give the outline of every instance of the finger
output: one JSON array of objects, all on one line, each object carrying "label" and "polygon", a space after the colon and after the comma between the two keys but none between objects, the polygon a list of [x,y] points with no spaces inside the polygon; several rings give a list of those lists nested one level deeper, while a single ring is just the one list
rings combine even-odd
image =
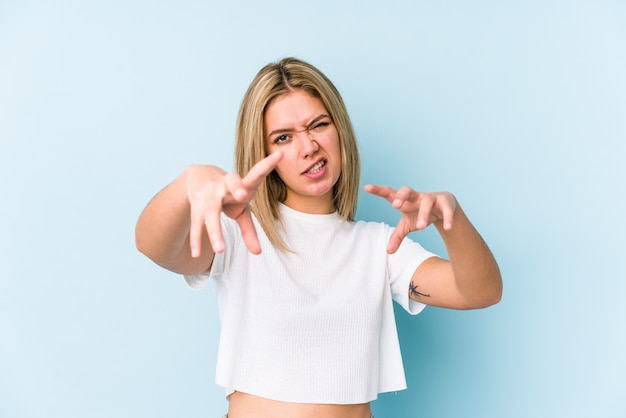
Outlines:
[{"label": "finger", "polygon": [[218,253],[223,251],[225,247],[224,241],[222,233],[220,215],[222,211],[218,208],[208,208],[205,212],[204,218],[204,222],[207,233],[208,233],[209,241],[214,252]]},{"label": "finger", "polygon": [[202,241],[203,228],[204,222],[201,214],[192,207],[190,215],[190,225],[189,240],[191,255],[195,258],[199,257],[201,253]]},{"label": "finger", "polygon": [[241,215],[236,218],[238,224],[245,244],[249,251],[254,254],[259,254],[261,251],[261,249],[256,230],[252,221],[251,215],[249,209],[246,209]]},{"label": "finger", "polygon": [[448,231],[452,228],[455,208],[452,202],[445,195],[441,195],[438,199],[439,202],[438,207],[441,211],[443,216],[443,226],[444,230]]},{"label": "finger", "polygon": [[242,180],[238,174],[233,172],[230,172],[224,175],[224,185],[227,193],[229,193],[235,201],[239,202],[243,202],[247,199],[249,194]]},{"label": "finger", "polygon": [[405,202],[409,200],[413,191],[413,190],[406,186],[402,186],[395,194],[394,198],[392,202],[392,206],[396,209],[400,209],[403,205]]},{"label": "finger", "polygon": [[423,195],[419,204],[419,209],[418,213],[415,227],[417,230],[421,230],[427,227],[429,223],[428,222],[431,213],[435,202],[433,200],[430,196],[426,194],[427,195]]},{"label": "finger", "polygon": [[390,237],[387,248],[387,253],[391,254],[395,253],[401,244],[403,240],[408,234],[409,231],[406,226],[402,219],[398,224],[393,232]]},{"label": "finger", "polygon": [[269,155],[255,164],[248,173],[242,180],[242,182],[246,188],[257,189],[262,182],[276,167],[283,156],[283,154],[280,150]]},{"label": "finger", "polygon": [[372,184],[364,186],[364,190],[368,193],[385,199],[390,202],[393,202],[395,196],[396,190],[388,186],[378,185],[370,185]]}]

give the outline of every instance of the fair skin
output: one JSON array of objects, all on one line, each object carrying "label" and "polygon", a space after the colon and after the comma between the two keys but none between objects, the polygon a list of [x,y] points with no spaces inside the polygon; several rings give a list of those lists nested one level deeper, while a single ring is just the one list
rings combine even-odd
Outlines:
[{"label": "fair skin", "polygon": [[[338,133],[322,102],[305,92],[297,90],[277,98],[268,105],[265,115],[265,145],[269,155],[258,163],[243,178],[213,166],[191,166],[152,200],[142,214],[137,224],[136,239],[138,248],[161,266],[178,273],[195,274],[209,270],[215,253],[225,249],[219,218],[221,211],[236,220],[247,248],[257,255],[261,250],[248,206],[265,177],[275,170],[286,185],[287,197],[283,203],[294,209],[309,213],[333,213],[333,187],[341,172],[341,156]],[[502,291],[500,271],[487,246],[469,221],[453,195],[449,193],[422,193],[407,187],[396,189],[380,185],[366,185],[365,191],[388,201],[402,216],[388,244],[387,252],[394,253],[406,235],[432,224],[437,228],[446,246],[450,260],[432,258],[419,265],[412,278],[408,296],[428,305],[459,309],[482,308],[498,302]],[[370,404],[349,405],[305,404],[275,401],[236,391],[230,398],[229,418],[262,418],[279,417],[308,418],[368,418],[370,413]]]},{"label": "fair skin", "polygon": [[338,133],[322,101],[305,92],[297,90],[289,94],[278,97],[270,105],[265,114],[265,146],[269,153],[282,152],[284,156],[277,166],[276,171],[287,187],[287,197],[283,203],[296,210],[309,213],[326,214],[335,211],[332,201],[333,197],[333,187],[341,174],[341,156]]}]

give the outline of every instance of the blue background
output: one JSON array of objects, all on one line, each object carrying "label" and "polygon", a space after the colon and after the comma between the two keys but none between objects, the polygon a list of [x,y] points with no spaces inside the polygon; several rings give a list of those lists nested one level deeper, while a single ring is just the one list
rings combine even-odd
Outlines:
[{"label": "blue background", "polygon": [[[409,390],[383,395],[372,406],[377,417],[624,417],[626,286],[624,199],[626,120],[626,8],[624,1],[386,1],[250,2],[152,1],[0,1],[0,387],[0,417],[219,417],[227,408],[222,389],[213,384],[218,328],[216,301],[210,288],[194,293],[180,278],[155,266],[134,248],[134,223],[146,202],[190,163],[213,163],[231,170],[235,118],[242,95],[257,70],[266,63],[292,54],[314,63],[334,81],[342,93],[358,133],[363,162],[363,183],[407,184],[419,190],[451,190],[495,252],[505,280],[505,294],[500,305],[481,311],[462,312],[431,308],[414,318],[398,310],[397,315]],[[362,194],[357,217],[394,223],[398,216],[386,203]],[[412,236],[433,251],[444,251],[434,230]]]}]

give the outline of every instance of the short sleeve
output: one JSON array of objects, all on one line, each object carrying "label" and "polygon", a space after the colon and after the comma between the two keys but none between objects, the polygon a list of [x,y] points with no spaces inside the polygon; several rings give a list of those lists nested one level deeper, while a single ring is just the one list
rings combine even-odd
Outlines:
[{"label": "short sleeve", "polygon": [[[412,315],[418,314],[425,308],[425,304],[415,301],[409,298],[409,287],[414,273],[421,263],[427,259],[433,257],[437,257],[437,255],[426,250],[418,243],[406,237],[396,252],[388,256],[388,269],[391,287],[392,298],[408,312]],[[393,228],[390,228],[389,235],[393,232]]]},{"label": "short sleeve", "polygon": [[205,286],[207,282],[210,278],[210,274],[205,272],[206,273],[202,273],[194,275],[183,275],[184,280],[189,287],[194,290],[201,290]]}]

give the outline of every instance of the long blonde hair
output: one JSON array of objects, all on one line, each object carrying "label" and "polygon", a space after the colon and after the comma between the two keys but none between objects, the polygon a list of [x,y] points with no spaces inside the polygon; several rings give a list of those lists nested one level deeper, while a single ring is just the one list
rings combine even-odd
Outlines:
[{"label": "long blonde hair", "polygon": [[[296,58],[284,58],[280,62],[268,64],[257,73],[244,96],[237,121],[235,159],[236,170],[241,177],[245,176],[252,167],[267,155],[264,138],[264,115],[269,104],[278,97],[296,90],[302,90],[321,100],[326,108],[338,132],[342,162],[341,174],[333,190],[333,202],[338,213],[346,220],[353,221],[355,216],[360,177],[360,160],[354,131],[344,103],[338,91],[329,79],[314,66]],[[274,170],[264,181],[259,188],[254,199],[251,203],[251,208],[272,244],[282,250],[288,250],[279,230],[279,225],[282,221],[277,203],[284,201],[286,197],[286,186]]]}]

